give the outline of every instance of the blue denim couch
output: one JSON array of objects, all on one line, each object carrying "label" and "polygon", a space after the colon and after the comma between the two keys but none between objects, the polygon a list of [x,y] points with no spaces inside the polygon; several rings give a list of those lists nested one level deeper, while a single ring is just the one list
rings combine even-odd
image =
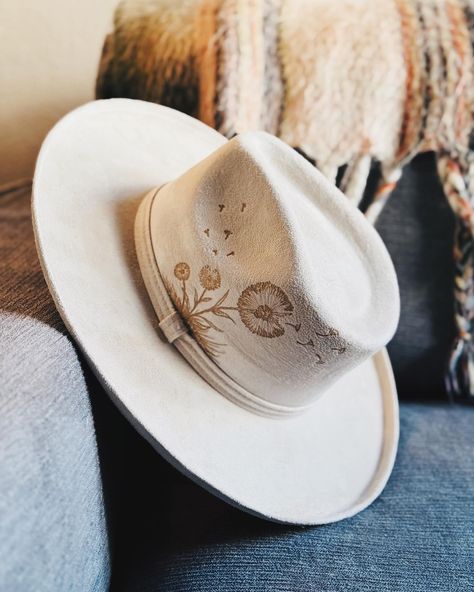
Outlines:
[{"label": "blue denim couch", "polygon": [[393,256],[399,275],[403,307],[400,327],[390,347],[401,396],[401,440],[395,470],[383,494],[370,508],[350,520],[311,529],[277,525],[249,516],[206,493],[163,461],[120,415],[82,361],[61,322],[48,295],[35,254],[30,220],[28,188],[0,195],[0,590],[9,592],[130,591],[316,591],[321,592],[474,591],[474,409],[449,406],[444,400],[442,389],[443,364],[452,334],[451,262],[452,219],[433,174],[429,154],[414,161],[378,226]]}]

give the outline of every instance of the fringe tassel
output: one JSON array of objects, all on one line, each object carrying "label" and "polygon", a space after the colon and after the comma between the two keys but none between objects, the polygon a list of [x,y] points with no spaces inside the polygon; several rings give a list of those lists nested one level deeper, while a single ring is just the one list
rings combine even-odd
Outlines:
[{"label": "fringe tassel", "polygon": [[382,170],[382,177],[375,193],[374,197],[365,214],[368,220],[373,224],[375,224],[380,214],[394,190],[402,174],[401,168],[396,167],[388,170]]},{"label": "fringe tassel", "polygon": [[449,361],[445,380],[447,392],[453,402],[474,404],[474,344],[473,340],[474,322],[474,276],[473,272],[474,258],[474,200],[469,190],[470,169],[472,169],[472,153],[463,158],[444,153],[438,156],[437,163],[439,176],[449,203],[456,216],[457,222],[454,244],[455,278],[454,298],[455,312],[455,321],[457,333]]},{"label": "fringe tassel", "polygon": [[368,154],[363,154],[354,158],[347,168],[341,181],[340,188],[354,205],[358,206],[363,196],[367,183],[370,171],[371,161],[371,156]]}]

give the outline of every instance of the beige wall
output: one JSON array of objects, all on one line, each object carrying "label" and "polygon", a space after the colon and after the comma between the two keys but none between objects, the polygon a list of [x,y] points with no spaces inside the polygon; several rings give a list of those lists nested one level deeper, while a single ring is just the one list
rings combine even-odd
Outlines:
[{"label": "beige wall", "polygon": [[119,0],[0,0],[0,183],[32,175],[35,158],[42,140],[50,127],[70,109],[93,98],[96,71],[104,37],[111,27],[113,11]]}]

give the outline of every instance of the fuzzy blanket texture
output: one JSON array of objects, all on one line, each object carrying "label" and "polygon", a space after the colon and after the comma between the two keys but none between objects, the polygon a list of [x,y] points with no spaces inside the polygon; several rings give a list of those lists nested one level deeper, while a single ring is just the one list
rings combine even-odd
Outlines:
[{"label": "fuzzy blanket texture", "polygon": [[176,108],[198,118],[229,137],[249,129],[262,129],[278,136],[313,161],[327,177],[338,183],[349,199],[358,205],[363,195],[372,161],[380,162],[381,179],[365,214],[374,223],[399,180],[403,166],[420,152],[433,151],[437,154],[437,169],[447,199],[457,219],[454,249],[455,269],[454,288],[456,336],[446,373],[446,389],[454,401],[474,403],[474,154],[470,147],[474,128],[474,0],[180,0],[124,0],[116,10],[114,31],[106,38],[97,81],[97,98],[128,97],[151,101]]}]

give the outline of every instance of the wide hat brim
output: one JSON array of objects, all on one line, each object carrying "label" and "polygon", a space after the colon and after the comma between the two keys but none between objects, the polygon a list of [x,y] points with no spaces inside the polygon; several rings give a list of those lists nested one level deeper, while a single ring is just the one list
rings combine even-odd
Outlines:
[{"label": "wide hat brim", "polygon": [[385,349],[343,377],[309,411],[300,416],[278,419],[261,417],[235,405],[208,385],[170,344],[164,342],[157,330],[157,321],[139,271],[133,236],[135,212],[144,193],[177,177],[227,141],[223,136],[195,119],[165,107],[139,101],[114,99],[89,103],[65,116],[48,135],[38,156],[33,189],[33,217],[38,250],[48,285],[62,318],[111,397],[143,436],[172,464],[214,494],[247,511],[275,521],[300,524],[322,524],[346,518],[365,508],[380,494],[392,470],[398,442],[398,403],[390,364]]}]

